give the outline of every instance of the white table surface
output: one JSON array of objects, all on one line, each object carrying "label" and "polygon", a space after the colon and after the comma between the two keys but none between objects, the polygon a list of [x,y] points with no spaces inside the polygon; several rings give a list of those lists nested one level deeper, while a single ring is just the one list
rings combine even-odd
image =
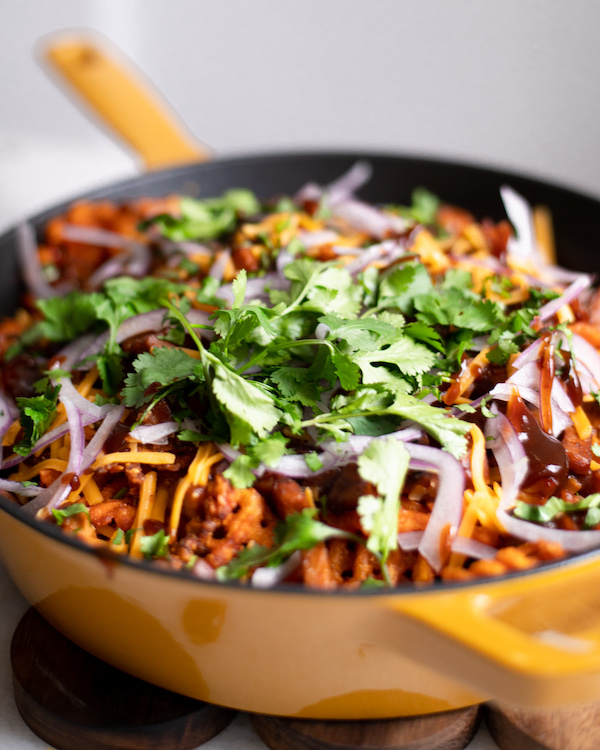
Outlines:
[{"label": "white table surface", "polygon": [[[123,179],[137,173],[132,160],[110,143],[94,143],[92,149],[81,144],[68,144],[57,142],[30,142],[15,134],[0,134],[0,231],[20,221],[27,216],[63,199],[113,180]],[[5,750],[47,750],[48,745],[33,734],[23,722],[14,704],[9,657],[10,642],[15,628],[28,605],[12,583],[3,565],[0,562],[0,749]],[[240,715],[225,731],[203,746],[207,750],[263,750],[267,747],[254,733],[246,716]],[[469,745],[469,750],[498,750],[483,727]]]}]

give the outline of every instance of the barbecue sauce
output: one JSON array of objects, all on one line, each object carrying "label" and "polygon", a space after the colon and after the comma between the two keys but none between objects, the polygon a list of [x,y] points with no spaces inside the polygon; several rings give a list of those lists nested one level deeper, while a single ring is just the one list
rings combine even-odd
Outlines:
[{"label": "barbecue sauce", "polygon": [[111,453],[123,451],[127,449],[126,437],[128,436],[131,428],[127,425],[120,423],[118,423],[115,427],[112,433],[108,437],[104,444],[103,449],[105,453]]},{"label": "barbecue sauce", "polygon": [[519,395],[515,393],[511,397],[509,401],[506,415],[516,431],[528,457],[528,470],[523,483],[524,489],[540,482],[548,492],[553,492],[567,476],[568,466],[565,449],[560,441],[543,431],[532,412],[527,407]]},{"label": "barbecue sauce", "polygon": [[552,434],[552,420],[553,422],[551,393],[555,374],[555,350],[554,337],[552,333],[548,333],[543,336],[544,342],[542,350],[539,390],[540,396],[540,408],[539,413],[541,426],[545,433]]},{"label": "barbecue sauce", "polygon": [[583,403],[583,391],[581,383],[575,367],[575,363],[573,358],[569,352],[562,351],[562,355],[565,362],[564,366],[558,370],[557,374],[574,406],[577,407]]}]

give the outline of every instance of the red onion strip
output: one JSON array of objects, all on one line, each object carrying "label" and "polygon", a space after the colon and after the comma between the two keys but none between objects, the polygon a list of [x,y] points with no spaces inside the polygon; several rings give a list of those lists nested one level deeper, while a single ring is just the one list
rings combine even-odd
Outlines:
[{"label": "red onion strip", "polygon": [[44,490],[43,488],[38,486],[24,486],[21,482],[8,480],[4,479],[0,479],[0,490],[4,490],[10,492],[26,497],[34,497]]},{"label": "red onion strip", "polygon": [[422,541],[424,531],[416,531],[400,532],[397,536],[398,544],[401,549],[405,551],[413,551],[418,549]]},{"label": "red onion strip", "polygon": [[453,552],[464,555],[467,557],[477,559],[492,559],[496,554],[498,550],[490,545],[478,541],[469,537],[457,536],[453,541],[451,547]]},{"label": "red onion strip", "polygon": [[429,520],[419,547],[419,553],[423,555],[435,571],[439,572],[443,564],[442,555],[442,534],[449,528],[451,534],[456,532],[460,524],[463,510],[463,501],[465,482],[465,473],[459,462],[450,454],[440,449],[406,442],[406,447],[411,457],[409,468],[415,464],[420,467],[425,466],[430,470],[438,473],[438,487],[436,497]]},{"label": "red onion strip", "polygon": [[224,274],[228,264],[231,259],[231,250],[225,249],[217,253],[209,271],[209,276],[219,281],[223,281]]},{"label": "red onion strip", "polygon": [[27,222],[16,227],[17,255],[21,274],[29,291],[34,298],[45,299],[63,294],[67,291],[68,286],[64,284],[53,286],[47,282],[41,265],[34,228]]},{"label": "red onion strip", "polygon": [[144,444],[160,445],[164,445],[168,443],[168,437],[176,432],[179,428],[178,423],[173,420],[168,421],[153,425],[141,425],[130,431],[130,437]]},{"label": "red onion strip", "polygon": [[494,403],[490,409],[496,416],[487,420],[485,426],[485,436],[489,441],[487,445],[491,449],[499,469],[501,477],[502,498],[500,504],[500,509],[506,509],[512,507],[517,497],[520,488],[527,473],[528,461],[524,448],[515,429],[505,415],[500,412]]},{"label": "red onion strip", "polygon": [[562,307],[569,304],[583,291],[591,285],[591,278],[588,276],[581,276],[574,281],[566,288],[561,296],[547,303],[541,307],[538,313],[540,321],[544,322],[555,315]]},{"label": "red onion strip", "polygon": [[498,509],[497,514],[499,521],[508,533],[520,539],[533,542],[541,540],[559,543],[567,552],[583,552],[600,546],[600,530],[589,530],[575,531],[551,528],[533,523],[516,517],[502,509]]},{"label": "red onion strip", "polygon": [[251,579],[251,586],[259,588],[269,588],[285,580],[301,563],[302,558],[300,551],[295,551],[290,557],[278,566],[257,568],[254,572]]},{"label": "red onion strip", "polygon": [[541,260],[536,240],[531,208],[527,201],[519,194],[508,186],[502,186],[500,190],[502,200],[508,217],[516,231],[517,237],[509,237],[508,246],[509,252],[524,257],[534,257],[538,262]]}]

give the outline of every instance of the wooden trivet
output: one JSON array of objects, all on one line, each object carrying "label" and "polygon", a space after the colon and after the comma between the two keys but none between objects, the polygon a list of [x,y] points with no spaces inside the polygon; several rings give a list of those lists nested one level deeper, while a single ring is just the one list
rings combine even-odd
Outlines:
[{"label": "wooden trivet", "polygon": [[234,719],[235,711],[194,700],[151,685],[117,670],[92,656],[73,644],[45,621],[34,609],[29,609],[18,625],[11,644],[11,658],[15,699],[20,714],[35,734],[58,750],[180,750],[190,750],[206,742],[224,729]]},{"label": "wooden trivet", "polygon": [[481,707],[473,706],[468,708],[430,715],[385,720],[357,721],[325,721],[283,718],[253,714],[251,721],[257,733],[272,750],[463,750],[477,732]]},{"label": "wooden trivet", "polygon": [[498,703],[490,703],[485,706],[485,718],[490,734],[501,750],[598,750],[600,746],[600,702],[586,704],[554,709],[529,709],[517,708]]}]

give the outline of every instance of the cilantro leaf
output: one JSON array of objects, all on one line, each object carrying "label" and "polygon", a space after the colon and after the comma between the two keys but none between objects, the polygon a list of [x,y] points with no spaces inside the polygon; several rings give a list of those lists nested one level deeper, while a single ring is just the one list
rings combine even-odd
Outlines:
[{"label": "cilantro leaf", "polygon": [[191,379],[198,381],[199,361],[180,349],[165,346],[156,348],[151,352],[142,352],[133,362],[133,371],[127,375],[122,393],[123,402],[126,406],[138,408],[154,398],[154,393],[148,391],[153,385],[166,386],[179,380],[184,381]]},{"label": "cilantro leaf", "polygon": [[438,356],[427,347],[406,336],[399,336],[394,342],[384,349],[376,351],[361,352],[355,355],[354,360],[356,364],[361,370],[364,384],[370,384],[380,382],[390,382],[386,379],[382,380],[383,371],[374,365],[384,363],[394,365],[403,375],[415,377],[431,369]]},{"label": "cilantro leaf", "polygon": [[315,508],[306,508],[299,513],[288,515],[285,521],[277,524],[275,531],[276,544],[270,548],[259,545],[255,545],[245,549],[227,565],[217,569],[217,578],[222,581],[233,580],[248,576],[253,569],[261,565],[276,566],[280,564],[295,551],[310,549],[320,542],[332,538],[342,538],[355,539],[354,535],[322,523],[314,518],[317,512]]},{"label": "cilantro leaf", "polygon": [[583,525],[583,529],[590,529],[600,523],[600,493],[593,493],[573,503],[566,502],[555,496],[550,497],[543,505],[532,505],[523,501],[517,501],[513,512],[516,517],[538,524],[547,524],[563,513],[573,513],[587,510]]},{"label": "cilantro leaf", "polygon": [[404,445],[393,436],[385,439],[373,440],[358,459],[358,470],[361,477],[376,486],[379,496],[364,495],[359,498],[357,510],[364,530],[368,533],[367,548],[385,561],[391,551],[397,547],[398,519],[400,508],[400,495],[404,484],[410,457]]},{"label": "cilantro leaf", "polygon": [[65,295],[37,300],[36,305],[45,318],[34,327],[38,336],[57,342],[73,340],[86,331],[97,321],[96,309],[102,299],[102,295],[84,293],[77,291],[73,291]]},{"label": "cilantro leaf", "polygon": [[407,263],[384,274],[379,287],[379,293],[376,307],[395,307],[406,314],[413,310],[415,297],[430,294],[434,288],[427,269],[422,263]]},{"label": "cilantro leaf", "polygon": [[67,519],[72,517],[81,513],[85,514],[89,518],[90,516],[88,507],[83,503],[74,503],[63,508],[57,509],[52,509],[52,514],[58,525],[62,526]]},{"label": "cilantro leaf", "polygon": [[153,535],[142,536],[140,540],[140,550],[146,558],[164,558],[169,556],[169,541],[164,529],[161,529]]},{"label": "cilantro leaf", "polygon": [[303,310],[325,313],[336,313],[348,318],[354,318],[359,312],[363,296],[363,288],[354,282],[352,277],[346,269],[327,263],[321,263],[304,256],[285,265],[284,274],[292,283],[289,292],[279,293],[278,300],[288,305],[282,314],[288,314],[300,306]]},{"label": "cilantro leaf", "polygon": [[230,481],[235,488],[242,489],[247,488],[252,486],[255,480],[255,476],[252,469],[255,463],[250,455],[242,454],[234,459],[228,468],[223,472],[223,476]]},{"label": "cilantro leaf", "polygon": [[226,192],[221,197],[202,200],[198,200],[190,197],[182,197],[180,203],[181,216],[166,214],[159,215],[142,224],[142,229],[152,225],[156,226],[164,236],[176,242],[188,240],[206,240],[213,239],[233,229],[238,215],[251,215],[259,212],[261,208],[260,204],[252,192],[247,190],[234,189]]},{"label": "cilantro leaf", "polygon": [[409,210],[409,216],[419,223],[427,225],[435,223],[436,214],[440,204],[440,199],[434,194],[425,188],[419,187],[412,192],[412,204]]},{"label": "cilantro leaf", "polygon": [[383,345],[392,342],[399,333],[399,328],[386,321],[375,318],[366,318],[359,320],[349,320],[330,314],[319,317],[319,323],[329,327],[328,338],[332,340],[342,340],[354,351],[370,351]]},{"label": "cilantro leaf", "polygon": [[16,402],[20,412],[20,422],[23,429],[23,437],[12,447],[16,453],[23,456],[28,456],[36,443],[45,433],[56,415],[58,396],[60,385],[54,386],[48,383],[44,393],[31,397],[17,397]]},{"label": "cilantro leaf", "polygon": [[231,442],[234,447],[250,441],[252,434],[264,438],[278,423],[281,412],[276,407],[272,398],[254,381],[246,380],[217,361],[214,365],[214,376],[212,380],[212,391],[219,403],[231,430]]}]

